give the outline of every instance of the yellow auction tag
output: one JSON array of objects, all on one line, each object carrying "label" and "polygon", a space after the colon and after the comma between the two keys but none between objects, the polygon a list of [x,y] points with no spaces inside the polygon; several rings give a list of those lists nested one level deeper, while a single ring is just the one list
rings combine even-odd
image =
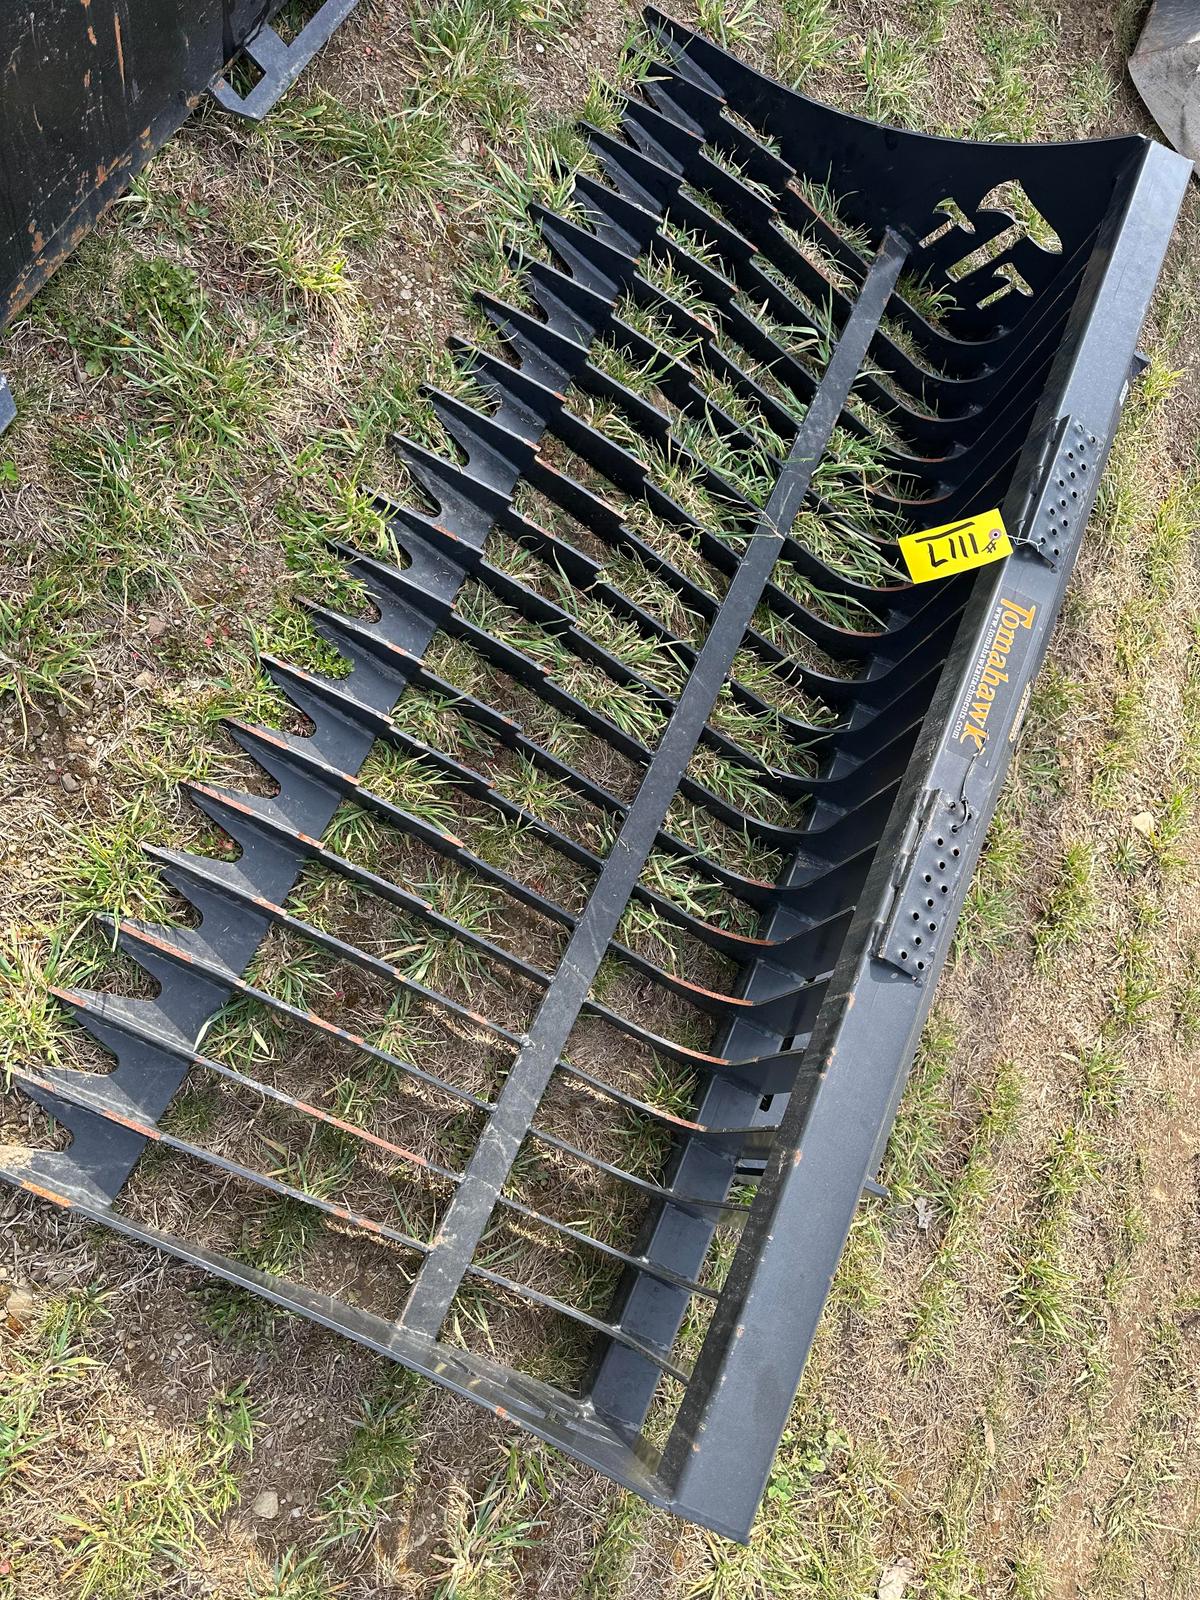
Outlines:
[{"label": "yellow auction tag", "polygon": [[913,582],[918,583],[951,576],[1007,557],[1011,553],[1012,545],[998,510],[991,510],[954,523],[903,536],[899,540],[900,549]]}]

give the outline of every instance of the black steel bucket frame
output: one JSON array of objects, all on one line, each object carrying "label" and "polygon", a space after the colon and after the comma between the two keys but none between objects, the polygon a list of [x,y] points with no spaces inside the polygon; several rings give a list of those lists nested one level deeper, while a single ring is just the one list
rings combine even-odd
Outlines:
[{"label": "black steel bucket frame", "polygon": [[[351,1337],[514,1421],[655,1503],[739,1540],[747,1537],[859,1196],[875,1172],[1114,435],[1138,336],[1190,169],[1142,138],[1042,148],[968,145],[875,126],[794,95],[653,11],[665,63],[628,108],[622,136],[590,134],[604,177],[579,180],[580,221],[537,216],[554,263],[526,267],[531,312],[484,300],[504,348],[470,355],[475,380],[497,407],[490,416],[446,394],[432,401],[463,462],[397,442],[436,514],[383,504],[404,565],[343,549],[379,612],[375,621],[314,609],[314,622],[352,668],[336,681],[269,659],[265,670],[314,731],[304,736],[233,724],[232,734],[280,789],[273,798],[193,787],[194,800],[242,850],[236,862],[158,851],[163,872],[201,916],[195,929],[123,924],[117,941],[161,987],[154,1001],[75,992],[61,997],[117,1064],[110,1074],[31,1065],[15,1081],[73,1134],[68,1151],[0,1151],[0,1177]],[[286,928],[504,1039],[514,1059],[494,1099],[460,1095],[486,1122],[453,1188],[433,1239],[422,1239],[233,1163],[169,1133],[162,1117],[196,1065],[325,1117],[202,1053],[197,1041],[231,997],[264,997],[243,975],[269,930]],[[321,839],[346,797],[557,921],[570,937],[552,972],[488,945],[488,953],[542,992],[533,1022],[517,1036],[297,917],[284,902],[312,860],[482,945],[489,943],[336,854]],[[512,496],[528,481],[607,541],[648,561],[709,624],[677,696],[657,690],[664,732],[651,750],[455,609],[465,581],[480,582],[620,683],[631,674],[559,607],[488,563],[486,541],[497,526],[554,555],[572,582],[594,582],[595,561],[517,514]],[[637,461],[567,406],[568,390],[618,399],[652,438],[673,439],[669,415],[617,386],[589,358],[628,292],[697,340],[698,357],[781,423],[788,410],[753,374],[754,357],[788,388],[804,414],[762,509],[708,474],[738,511],[740,542],[694,525]],[[599,1163],[650,1205],[639,1242],[625,1251],[528,1209],[504,1192],[519,1148],[533,1136],[550,1079],[565,1071],[630,1110],[638,1104],[565,1060],[568,1034],[588,1011],[703,1076],[691,1119],[639,1108],[677,1136],[673,1156],[657,1183]],[[122,1214],[117,1198],[149,1141],[179,1150],[413,1252],[422,1264],[395,1320],[267,1273]],[[440,686],[423,659],[438,631],[454,634],[643,770],[629,803],[542,748],[492,706],[458,696],[463,714],[612,818],[617,841],[603,858],[502,798],[485,773],[412,739],[390,717],[407,685]],[[907,500],[878,493],[879,508],[919,529],[1001,502],[1018,549],[1006,563],[943,586],[873,590],[843,576],[791,536],[798,510],[823,508],[813,480],[836,427],[862,435],[851,393],[890,408],[913,453],[897,457],[916,490]],[[471,854],[461,841],[364,790],[356,775],[378,739],[416,752],[597,876],[582,912],[571,913]],[[710,860],[698,865],[761,914],[754,939],[707,925],[639,882],[651,849],[689,855],[666,825],[677,792],[788,853],[778,885],[755,883]],[[445,1341],[445,1315],[466,1279],[487,1282],[565,1316],[597,1337],[592,1381],[575,1395]],[[765,770],[709,720],[743,646],[788,670],[840,713],[833,727],[806,730],[820,763],[812,777]],[[618,1302],[601,1318],[481,1267],[475,1249],[490,1220],[507,1207],[622,1265]],[[663,559],[594,492],[553,466],[540,446],[557,438],[612,484],[690,532],[729,583],[718,598]],[[741,966],[729,994],[697,989],[616,942],[630,897],[643,899]],[[607,1010],[592,984],[611,951],[722,1024],[706,1052]],[[701,743],[748,762],[785,799],[812,801],[803,827],[760,823],[687,772]],[[763,260],[830,307],[837,339],[819,377],[774,344],[745,301],[796,316]],[[840,630],[771,583],[781,557],[847,598],[868,596],[884,620],[878,635]],[[956,280],[961,309],[938,329],[897,288],[904,271],[942,282],[949,267],[991,240],[992,257]],[[764,603],[831,654],[866,665],[846,678],[789,663],[754,627]],[[1054,254],[980,202],[1013,179],[1058,232]],[[703,288],[711,316],[661,295],[640,272],[651,246]],[[834,186],[842,215],[874,240],[866,262],[804,199],[802,178]],[[690,1373],[675,1352],[680,1323],[694,1295],[712,1302],[711,1320]],[[715,1227],[733,1219],[745,1226],[720,1288],[704,1279]],[[773,224],[784,218],[811,230],[846,273],[830,278]],[[682,1386],[661,1450],[642,1431],[663,1383]],[[656,619],[609,585],[609,597],[649,636],[686,651]],[[685,414],[713,409],[674,361],[669,398]],[[748,1211],[728,1196],[747,1160],[765,1163]],[[689,253],[667,223],[704,234],[722,270]],[[939,230],[939,204],[950,196],[975,225]],[[743,370],[714,337],[719,325],[747,354]],[[735,419],[721,414],[727,438],[748,442]]]}]

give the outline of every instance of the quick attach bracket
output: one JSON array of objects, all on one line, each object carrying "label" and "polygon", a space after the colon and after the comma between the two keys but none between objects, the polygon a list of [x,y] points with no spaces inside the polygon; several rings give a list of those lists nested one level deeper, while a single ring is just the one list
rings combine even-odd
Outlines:
[{"label": "quick attach bracket", "polygon": [[917,815],[914,842],[898,863],[891,909],[878,939],[875,955],[921,983],[934,960],[947,928],[954,929],[955,918],[949,914],[966,859],[965,842],[971,825],[969,816],[964,818],[961,801],[937,788],[926,792]]},{"label": "quick attach bracket", "polygon": [[285,42],[274,27],[267,23],[243,46],[242,55],[261,71],[262,76],[247,95],[240,95],[222,72],[210,84],[210,92],[222,108],[248,120],[261,121],[275,106],[337,29],[357,6],[359,0],[327,0],[289,45]]},{"label": "quick attach bracket", "polygon": [[1029,492],[1023,503],[1018,521],[1019,532],[1013,536],[1014,547],[1028,548],[1054,570],[1065,555],[1072,556],[1090,508],[1100,442],[1081,422],[1067,415],[1059,418],[1047,435]]}]

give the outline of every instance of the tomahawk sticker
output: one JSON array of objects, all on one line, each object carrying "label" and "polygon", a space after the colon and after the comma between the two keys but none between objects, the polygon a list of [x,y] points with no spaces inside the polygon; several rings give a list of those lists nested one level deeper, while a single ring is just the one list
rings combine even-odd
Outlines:
[{"label": "tomahawk sticker", "polygon": [[971,755],[981,752],[991,737],[1004,729],[1008,712],[1016,706],[1023,710],[1022,697],[1014,688],[1024,677],[1023,653],[1031,637],[1038,606],[1031,601],[1007,597],[1002,593],[994,606],[956,717],[952,726],[952,741],[956,749]]}]

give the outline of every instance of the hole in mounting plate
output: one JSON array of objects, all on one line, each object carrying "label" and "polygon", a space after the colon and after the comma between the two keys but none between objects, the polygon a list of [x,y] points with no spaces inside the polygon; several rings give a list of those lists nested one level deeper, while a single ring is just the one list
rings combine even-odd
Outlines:
[{"label": "hole in mounting plate", "polygon": [[263,70],[246,53],[240,53],[229,63],[225,76],[230,85],[238,95],[244,99],[249,98],[250,94],[265,77]]},{"label": "hole in mounting plate", "polygon": [[286,43],[292,43],[324,5],[325,0],[287,0],[273,21],[273,26]]},{"label": "hole in mounting plate", "polygon": [[990,211],[1008,215],[1018,227],[1022,234],[1043,250],[1053,254],[1063,254],[1062,240],[1054,228],[1030,198],[1021,183],[1016,180],[1008,180],[992,189],[980,202],[978,209],[980,215]]}]

